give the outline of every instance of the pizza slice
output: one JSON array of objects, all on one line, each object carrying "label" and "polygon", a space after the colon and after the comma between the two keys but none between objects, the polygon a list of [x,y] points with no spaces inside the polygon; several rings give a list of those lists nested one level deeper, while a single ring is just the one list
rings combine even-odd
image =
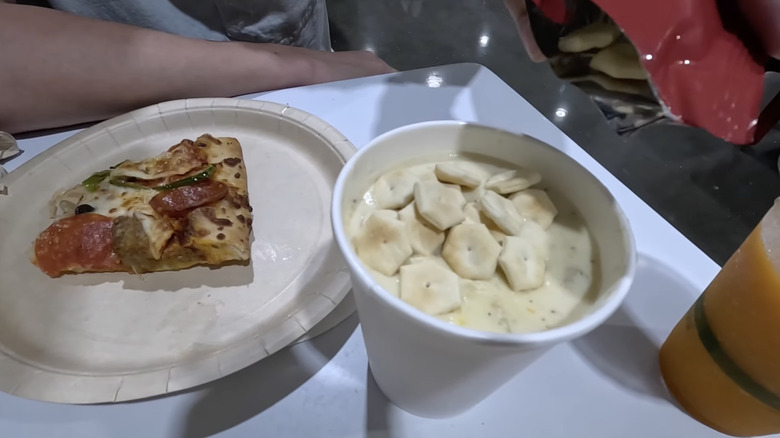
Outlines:
[{"label": "pizza slice", "polygon": [[139,273],[185,269],[198,265],[217,267],[231,263],[246,263],[250,258],[250,235],[252,224],[252,209],[249,202],[246,168],[240,143],[234,138],[216,138],[205,133],[194,141],[186,139],[157,156],[140,161],[125,161],[111,168],[94,173],[78,185],[55,195],[51,203],[53,216],[57,220],[40,234],[34,244],[33,263],[48,276],[57,277],[69,273],[104,272],[128,272]]}]

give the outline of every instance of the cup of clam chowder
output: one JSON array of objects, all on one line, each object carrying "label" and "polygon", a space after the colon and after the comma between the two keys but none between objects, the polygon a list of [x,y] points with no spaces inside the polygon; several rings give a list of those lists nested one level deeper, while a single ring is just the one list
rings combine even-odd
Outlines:
[{"label": "cup of clam chowder", "polygon": [[553,346],[585,335],[609,318],[625,298],[635,274],[636,250],[628,221],[609,191],[587,170],[559,150],[533,138],[475,124],[452,121],[434,121],[400,127],[374,139],[349,160],[338,177],[332,202],[332,221],[335,239],[349,266],[357,309],[371,371],[380,389],[397,406],[419,416],[441,418],[464,412],[490,395]]}]

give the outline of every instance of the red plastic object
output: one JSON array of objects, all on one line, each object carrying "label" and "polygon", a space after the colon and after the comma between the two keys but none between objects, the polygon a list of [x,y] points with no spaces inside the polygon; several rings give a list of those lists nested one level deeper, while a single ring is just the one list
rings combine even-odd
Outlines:
[{"label": "red plastic object", "polygon": [[[612,18],[636,47],[658,97],[670,117],[683,123],[702,128],[714,135],[735,144],[754,144],[779,120],[780,112],[776,108],[780,102],[770,106],[760,115],[765,70],[760,59],[755,59],[738,37],[724,28],[715,0],[656,0],[650,1],[592,0]],[[564,7],[563,0],[533,0],[551,21],[566,16],[557,8]]]},{"label": "red plastic object", "polygon": [[563,24],[569,21],[570,16],[565,4],[565,0],[533,0],[541,12],[552,21],[559,24]]}]

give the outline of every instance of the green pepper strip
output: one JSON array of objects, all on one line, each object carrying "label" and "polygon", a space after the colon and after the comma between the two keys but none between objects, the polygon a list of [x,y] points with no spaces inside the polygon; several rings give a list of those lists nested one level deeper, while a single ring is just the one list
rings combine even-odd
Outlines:
[{"label": "green pepper strip", "polygon": [[123,160],[117,164],[109,167],[109,169],[114,169],[118,167],[128,161],[130,160]]},{"label": "green pepper strip", "polygon": [[207,179],[214,173],[216,169],[216,165],[210,165],[207,169],[195,175],[164,185],[155,187],[154,188],[161,191],[168,190],[188,185],[194,184],[202,180]]},{"label": "green pepper strip", "polygon": [[92,174],[92,175],[83,181],[82,180],[82,184],[88,192],[94,192],[98,190],[99,185],[105,178],[109,176],[110,172],[109,170],[104,170]]},{"label": "green pepper strip", "polygon": [[137,189],[150,189],[152,188],[130,181],[128,181],[126,177],[118,176],[120,177],[112,177],[109,181],[109,183],[116,186],[132,188]]},{"label": "green pepper strip", "polygon": [[202,180],[207,179],[215,172],[217,166],[211,165],[206,169],[199,173],[183,179],[164,185],[153,187],[149,187],[130,181],[123,177],[114,177],[109,180],[110,183],[117,186],[134,188],[139,189],[154,189],[160,191],[170,190],[179,187],[194,184]]}]

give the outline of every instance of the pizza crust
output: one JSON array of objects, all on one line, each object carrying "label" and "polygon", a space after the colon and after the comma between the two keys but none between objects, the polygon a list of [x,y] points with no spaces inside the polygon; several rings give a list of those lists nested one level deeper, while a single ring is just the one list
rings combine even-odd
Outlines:
[{"label": "pizza crust", "polygon": [[208,162],[217,166],[211,179],[226,184],[229,188],[229,193],[225,198],[210,206],[197,209],[190,214],[190,224],[193,234],[193,245],[209,255],[209,260],[248,260],[250,256],[250,237],[252,222],[252,210],[249,201],[246,168],[241,146],[236,138],[215,138],[205,134],[196,140],[196,145],[202,146],[208,157]]}]

